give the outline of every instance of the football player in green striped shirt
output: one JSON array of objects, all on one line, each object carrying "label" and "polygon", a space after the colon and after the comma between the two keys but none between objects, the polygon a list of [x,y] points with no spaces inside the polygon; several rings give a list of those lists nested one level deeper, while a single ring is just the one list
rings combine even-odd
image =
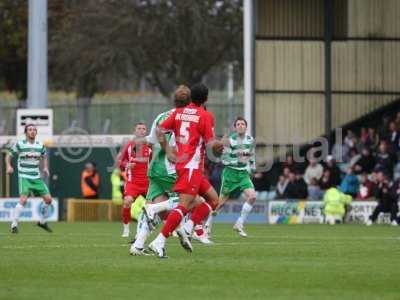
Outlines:
[{"label": "football player in green striped shirt", "polygon": [[49,176],[48,163],[46,155],[46,150],[43,144],[36,140],[37,132],[37,128],[32,124],[27,124],[25,127],[25,138],[17,141],[15,145],[9,150],[9,153],[6,157],[6,166],[8,174],[12,174],[14,170],[11,163],[12,157],[16,157],[18,160],[17,164],[18,174],[18,181],[20,200],[14,210],[11,228],[11,233],[18,233],[18,223],[20,215],[30,195],[42,197],[44,202],[43,208],[40,215],[40,219],[37,225],[47,231],[52,232],[46,221],[48,208],[52,201],[52,198],[49,192],[49,189],[41,178],[40,169],[40,162],[43,161],[43,172],[45,176]]},{"label": "football player in green striped shirt", "polygon": [[226,143],[222,157],[222,162],[224,166],[220,193],[220,200],[219,207],[221,207],[225,201],[229,199],[232,194],[236,194],[239,192],[243,192],[245,198],[245,202],[242,207],[241,213],[234,226],[233,229],[238,232],[240,236],[246,237],[247,235],[244,229],[244,224],[253,207],[256,197],[256,193],[250,175],[255,172],[255,147],[254,138],[247,134],[247,122],[243,117],[238,117],[234,123],[234,131],[229,137]]}]

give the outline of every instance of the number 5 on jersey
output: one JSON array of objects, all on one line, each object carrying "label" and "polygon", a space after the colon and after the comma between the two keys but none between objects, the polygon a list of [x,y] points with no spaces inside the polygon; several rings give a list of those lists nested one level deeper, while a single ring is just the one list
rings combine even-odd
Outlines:
[{"label": "number 5 on jersey", "polygon": [[187,144],[189,140],[189,132],[190,122],[184,121],[182,123],[181,121],[180,132],[180,143],[183,144]]}]

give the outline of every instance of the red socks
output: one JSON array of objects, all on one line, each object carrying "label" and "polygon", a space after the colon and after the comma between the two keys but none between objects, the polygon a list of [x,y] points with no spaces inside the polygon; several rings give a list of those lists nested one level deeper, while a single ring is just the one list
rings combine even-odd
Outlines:
[{"label": "red socks", "polygon": [[161,233],[164,237],[168,238],[172,233],[178,226],[180,223],[182,219],[186,214],[187,213],[187,209],[183,206],[179,205],[169,213],[165,223],[161,231]]},{"label": "red socks", "polygon": [[208,216],[212,209],[210,205],[208,203],[204,202],[202,203],[201,203],[193,209],[191,217],[192,222],[193,220],[194,225],[197,225],[202,224],[202,223]]},{"label": "red socks", "polygon": [[130,208],[128,207],[123,207],[122,210],[122,218],[123,224],[129,224],[130,222],[131,217]]}]

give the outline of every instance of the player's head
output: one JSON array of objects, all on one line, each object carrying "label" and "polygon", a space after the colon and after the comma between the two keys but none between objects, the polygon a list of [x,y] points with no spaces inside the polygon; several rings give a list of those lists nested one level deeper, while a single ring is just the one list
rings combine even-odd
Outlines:
[{"label": "player's head", "polygon": [[237,134],[242,135],[246,133],[247,127],[247,121],[242,117],[237,117],[234,123],[234,128]]},{"label": "player's head", "polygon": [[37,129],[35,125],[33,124],[27,124],[26,126],[25,124],[24,132],[27,138],[31,139],[35,139],[35,138],[37,134]]},{"label": "player's head", "polygon": [[137,137],[142,137],[146,136],[147,129],[146,125],[142,122],[137,122],[139,123],[136,123],[134,131],[134,135]]},{"label": "player's head", "polygon": [[201,105],[205,103],[208,99],[208,94],[209,90],[208,89],[204,84],[200,83],[194,85],[190,88],[191,92],[191,101],[195,104],[200,106]]},{"label": "player's head", "polygon": [[191,96],[191,92],[189,88],[188,87],[184,85],[180,85],[175,91],[174,95],[174,99],[175,107],[180,108],[178,107],[183,107],[190,103]]}]

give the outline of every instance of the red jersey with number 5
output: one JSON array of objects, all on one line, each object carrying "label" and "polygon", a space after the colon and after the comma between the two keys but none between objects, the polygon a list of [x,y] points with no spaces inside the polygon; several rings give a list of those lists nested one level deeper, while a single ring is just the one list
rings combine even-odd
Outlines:
[{"label": "red jersey with number 5", "polygon": [[203,107],[191,103],[183,108],[177,108],[165,121],[160,124],[160,128],[166,131],[173,131],[175,135],[178,150],[176,168],[178,170],[184,168],[194,170],[200,169],[202,171],[204,168],[205,145],[214,138],[214,118],[212,114],[204,109]]}]

